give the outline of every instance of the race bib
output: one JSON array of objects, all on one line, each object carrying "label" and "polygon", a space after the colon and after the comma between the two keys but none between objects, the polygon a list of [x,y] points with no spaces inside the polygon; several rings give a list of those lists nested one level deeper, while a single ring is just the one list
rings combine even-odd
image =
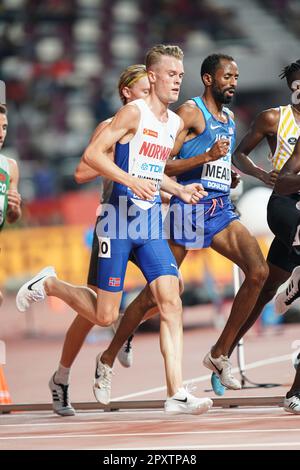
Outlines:
[{"label": "race bib", "polygon": [[98,257],[103,258],[111,258],[111,242],[110,238],[104,237],[98,237],[99,244],[99,248]]},{"label": "race bib", "polygon": [[227,192],[230,190],[231,182],[231,147],[232,143],[230,138],[229,152],[225,156],[215,161],[209,162],[203,165],[201,178],[201,182],[205,188],[215,190]]},{"label": "race bib", "polygon": [[146,209],[150,207],[159,200],[159,192],[163,177],[165,165],[165,163],[148,158],[144,156],[140,156],[134,163],[131,171],[131,175],[135,177],[143,179],[150,180],[155,184],[156,192],[153,198],[148,201],[144,201],[134,194],[130,188],[128,188],[128,193],[132,201],[133,202],[138,204],[141,208]]}]

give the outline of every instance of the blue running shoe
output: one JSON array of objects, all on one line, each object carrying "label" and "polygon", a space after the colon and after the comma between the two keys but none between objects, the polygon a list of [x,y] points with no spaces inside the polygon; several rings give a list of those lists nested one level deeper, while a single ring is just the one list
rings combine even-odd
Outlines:
[{"label": "blue running shoe", "polygon": [[222,384],[218,376],[218,375],[213,372],[211,376],[211,383],[214,393],[219,396],[223,396],[225,392],[226,389]]}]

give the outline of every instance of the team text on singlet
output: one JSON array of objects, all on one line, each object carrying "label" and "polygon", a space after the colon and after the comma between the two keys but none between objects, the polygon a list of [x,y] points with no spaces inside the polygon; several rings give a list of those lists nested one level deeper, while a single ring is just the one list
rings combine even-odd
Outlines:
[{"label": "team text on singlet", "polygon": [[149,201],[142,200],[132,192],[132,190],[125,185],[118,183],[114,183],[112,193],[110,199],[110,203],[117,204],[120,196],[125,196],[135,204],[143,209],[148,209],[158,202],[160,202],[160,196],[159,191],[162,181],[166,163],[170,155],[175,142],[180,123],[180,118],[173,111],[168,110],[168,118],[167,122],[162,122],[157,119],[147,104],[143,99],[138,99],[129,104],[138,107],[140,111],[140,119],[137,131],[133,138],[127,144],[116,143],[115,150],[115,163],[122,169],[132,176],[153,181],[156,187],[156,192],[153,200]]}]

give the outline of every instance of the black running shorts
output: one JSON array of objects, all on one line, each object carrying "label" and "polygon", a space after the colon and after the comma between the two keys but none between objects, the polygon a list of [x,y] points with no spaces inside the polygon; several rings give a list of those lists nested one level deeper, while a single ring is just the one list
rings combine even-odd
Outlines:
[{"label": "black running shorts", "polygon": [[296,194],[285,196],[279,195],[273,192],[270,198],[267,209],[267,216],[268,224],[275,236],[275,238],[272,243],[267,258],[270,263],[288,272],[292,271],[294,267],[300,264],[300,256],[293,249],[293,243],[298,226],[300,223],[300,195]]}]

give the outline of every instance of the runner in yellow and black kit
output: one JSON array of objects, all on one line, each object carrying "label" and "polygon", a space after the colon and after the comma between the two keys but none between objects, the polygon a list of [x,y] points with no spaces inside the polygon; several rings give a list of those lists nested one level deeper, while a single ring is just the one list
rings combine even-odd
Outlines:
[{"label": "runner in yellow and black kit", "polygon": [[[300,104],[294,100],[297,84],[300,79],[300,59],[284,68],[280,78],[286,78],[288,86],[293,93],[291,104],[265,110],[258,115],[250,129],[237,148],[233,156],[233,164],[242,171],[261,180],[268,186],[273,187],[276,181],[279,172],[283,166],[290,158],[294,151],[296,143],[300,136]],[[297,227],[300,223],[300,212],[298,203],[300,195],[284,196],[273,192],[268,203],[267,213],[268,223],[275,236],[270,248],[267,259],[269,268],[269,274],[256,303],[248,319],[239,332],[230,348],[230,355],[239,341],[256,321],[265,306],[275,295],[277,290],[289,277],[295,266],[299,265],[299,258],[293,246]],[[268,172],[256,166],[248,156],[265,137],[267,139],[271,152],[272,171]],[[288,392],[285,401],[285,407],[287,411],[295,412],[293,407],[290,407],[290,403],[293,398],[293,393]],[[300,413],[300,399],[298,399],[298,407]]]},{"label": "runner in yellow and black kit", "polygon": [[[285,313],[288,308],[292,305],[294,301],[300,297],[300,261],[299,242],[300,220],[299,212],[300,198],[300,177],[299,173],[300,169],[300,136],[290,159],[286,162],[281,171],[276,182],[275,188],[278,198],[282,198],[285,202],[286,207],[288,207],[287,211],[283,213],[283,224],[286,217],[286,212],[288,213],[290,217],[288,221],[292,234],[293,238],[287,234],[290,241],[289,250],[293,255],[293,261],[298,264],[294,269],[285,289],[278,294],[275,299],[275,306],[277,313]],[[296,374],[293,383],[284,400],[284,409],[295,414],[300,414],[300,369],[299,352],[294,365],[296,369]]]}]

